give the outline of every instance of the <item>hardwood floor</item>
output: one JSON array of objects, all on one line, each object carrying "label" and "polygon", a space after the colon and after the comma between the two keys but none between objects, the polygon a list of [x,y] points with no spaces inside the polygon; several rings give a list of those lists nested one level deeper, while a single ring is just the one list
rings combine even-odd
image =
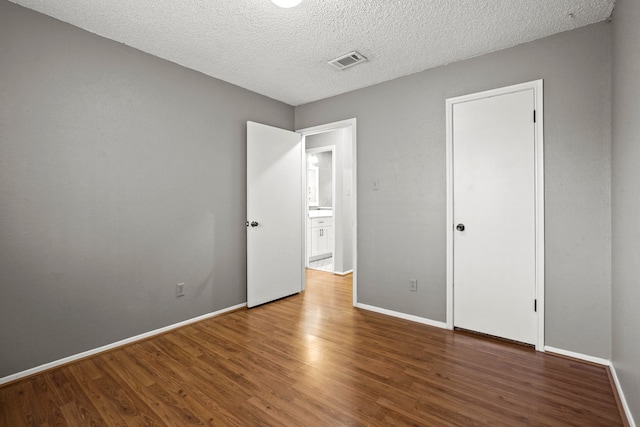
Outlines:
[{"label": "hardwood floor", "polygon": [[545,354],[512,344],[459,332],[448,331],[352,308],[351,303],[351,278],[308,270],[307,292],[249,310],[244,309],[216,317],[55,369],[0,388],[1,426],[125,425],[338,426],[342,425],[427,426],[623,426],[605,368]]}]

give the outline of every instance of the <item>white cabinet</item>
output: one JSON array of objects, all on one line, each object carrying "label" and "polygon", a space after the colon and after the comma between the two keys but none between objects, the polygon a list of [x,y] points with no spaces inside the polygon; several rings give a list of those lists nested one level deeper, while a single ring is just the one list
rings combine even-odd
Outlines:
[{"label": "white cabinet", "polygon": [[309,248],[309,257],[315,257],[323,255],[330,255],[333,249],[334,234],[333,217],[322,217],[318,218],[310,218],[310,227],[308,235],[310,243]]}]

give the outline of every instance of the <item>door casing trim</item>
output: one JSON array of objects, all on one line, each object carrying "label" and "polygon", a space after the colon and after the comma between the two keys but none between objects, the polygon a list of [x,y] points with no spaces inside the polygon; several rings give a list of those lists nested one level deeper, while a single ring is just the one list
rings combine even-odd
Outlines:
[{"label": "door casing trim", "polygon": [[543,352],[545,341],[544,337],[545,303],[544,293],[545,281],[544,250],[544,172],[543,79],[537,80],[481,92],[446,99],[446,233],[446,325],[449,330],[454,328],[454,278],[453,241],[454,237],[453,176],[453,108],[455,104],[532,89],[534,93],[534,108],[536,112],[536,121],[534,125],[535,139],[534,159],[535,165],[535,245],[535,292],[537,303],[537,334],[535,346],[536,350]]}]

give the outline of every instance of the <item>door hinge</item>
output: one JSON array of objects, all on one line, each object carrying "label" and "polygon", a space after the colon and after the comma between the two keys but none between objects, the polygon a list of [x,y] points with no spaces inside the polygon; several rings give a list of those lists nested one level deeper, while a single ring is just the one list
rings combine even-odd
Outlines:
[{"label": "door hinge", "polygon": [[534,312],[537,312],[537,299],[535,299],[534,302]]},{"label": "door hinge", "polygon": [[537,120],[536,119],[536,110],[533,110],[533,121],[535,124]]}]

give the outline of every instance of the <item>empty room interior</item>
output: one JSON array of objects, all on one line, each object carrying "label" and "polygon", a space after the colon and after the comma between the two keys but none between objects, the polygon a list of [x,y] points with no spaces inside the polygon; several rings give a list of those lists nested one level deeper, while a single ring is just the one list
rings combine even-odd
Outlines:
[{"label": "empty room interior", "polygon": [[0,0],[0,425],[420,425],[431,426],[506,425],[635,426],[640,417],[640,2],[636,0],[484,1],[303,1],[263,0],[170,2]]}]

